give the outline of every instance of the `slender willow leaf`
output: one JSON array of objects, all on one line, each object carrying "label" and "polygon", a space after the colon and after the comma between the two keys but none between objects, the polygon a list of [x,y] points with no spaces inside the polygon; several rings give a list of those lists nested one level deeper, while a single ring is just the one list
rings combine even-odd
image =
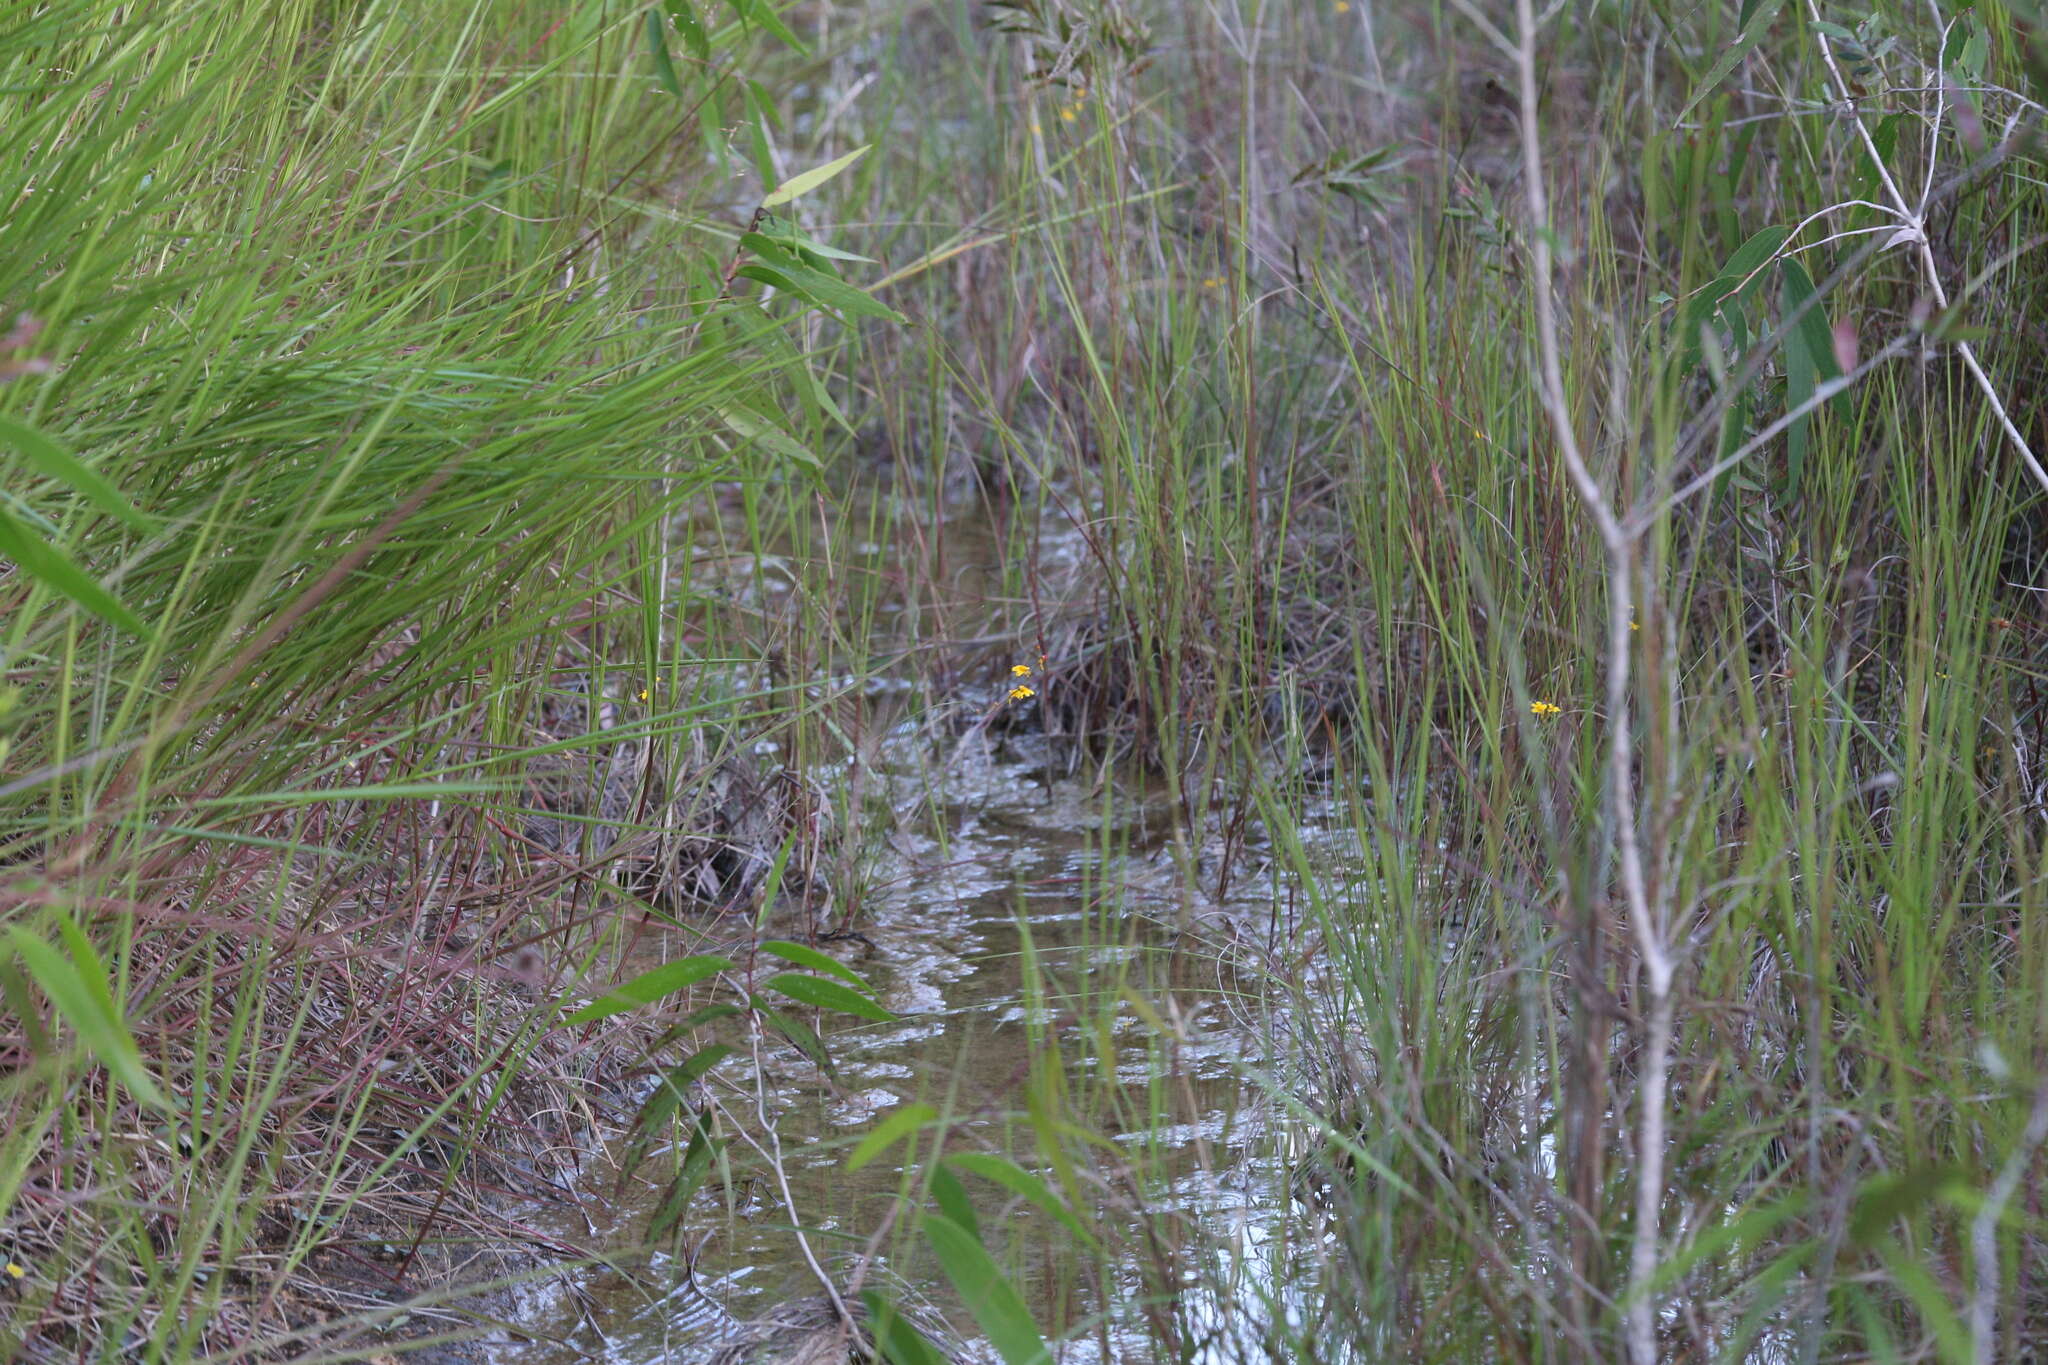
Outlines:
[{"label": "slender willow leaf", "polygon": [[938,1118],[938,1111],[931,1105],[919,1101],[900,1106],[874,1127],[857,1145],[846,1161],[845,1166],[850,1173],[859,1170],[908,1135]]},{"label": "slender willow leaf", "polygon": [[977,1216],[965,1188],[946,1166],[942,1165],[930,1169],[929,1177],[930,1190],[944,1218],[968,1232],[979,1242],[981,1237]]},{"label": "slender willow leaf", "polygon": [[655,65],[657,78],[665,90],[678,99],[683,98],[683,92],[667,48],[662,13],[651,8],[646,15],[646,33],[648,46]]},{"label": "slender willow leaf", "polygon": [[807,53],[809,49],[786,27],[770,5],[759,0],[727,0],[744,22],[751,22],[761,27],[798,53]]},{"label": "slender willow leaf", "polygon": [[719,414],[724,423],[737,434],[766,448],[781,457],[814,469],[821,468],[821,463],[816,455],[773,424],[741,409],[731,407],[720,409]]},{"label": "slender willow leaf", "polygon": [[1058,1221],[1091,1250],[1097,1248],[1096,1240],[1075,1215],[1040,1179],[1009,1160],[992,1154],[964,1153],[947,1157],[947,1164],[987,1179],[1019,1195]]},{"label": "slender willow leaf", "polygon": [[897,1016],[867,997],[834,982],[796,973],[780,973],[763,983],[769,988],[807,1005],[853,1015],[879,1022],[888,1022]]},{"label": "slender willow leaf", "polygon": [[[1787,316],[1811,298],[1815,301],[1798,318],[1791,330],[1805,350],[1818,381],[1824,383],[1841,378],[1842,373],[1834,351],[1833,329],[1823,304],[1816,297],[1815,285],[1802,264],[1790,257],[1779,262],[1784,285],[1783,304]],[[1826,406],[1841,416],[1847,416],[1849,399],[1845,393],[1828,400]]]},{"label": "slender willow leaf", "polygon": [[1767,0],[1746,17],[1734,42],[1727,47],[1695,85],[1691,94],[1674,121],[1683,120],[1699,103],[1720,84],[1748,52],[1752,50],[1768,30],[1782,4],[1782,0]]},{"label": "slender willow leaf", "polygon": [[867,1290],[861,1295],[868,1311],[869,1326],[877,1349],[888,1365],[949,1365],[949,1358],[932,1345],[900,1314],[892,1303],[873,1290]]},{"label": "slender willow leaf", "polygon": [[640,975],[561,1019],[556,1027],[576,1025],[608,1017],[659,999],[733,967],[731,960],[716,955],[699,955],[664,964]]},{"label": "slender willow leaf", "polygon": [[749,264],[738,270],[737,275],[777,287],[816,306],[851,316],[872,316],[899,323],[906,321],[903,316],[848,283],[782,255],[774,264]]},{"label": "slender willow leaf", "polygon": [[775,208],[815,189],[839,175],[867,153],[871,144],[864,145],[830,162],[799,174],[784,182],[762,200],[762,208]]},{"label": "slender willow leaf", "polygon": [[760,950],[799,966],[838,977],[865,993],[872,994],[872,987],[856,973],[828,955],[807,946],[784,940],[770,940],[760,943]]},{"label": "slender willow leaf", "polygon": [[664,0],[664,6],[693,56],[701,62],[709,62],[711,51],[707,33],[687,0]]},{"label": "slender willow leaf", "polygon": [[836,1068],[818,1035],[799,1019],[782,1013],[756,996],[750,998],[750,1005],[767,1023],[792,1043],[830,1077],[837,1079]]},{"label": "slender willow leaf", "polygon": [[1733,294],[1738,301],[1750,296],[1760,283],[1762,267],[1768,263],[1790,235],[1790,227],[1772,226],[1753,234],[1729,259],[1716,278],[1689,298],[1681,314],[1679,348],[1682,368],[1689,370],[1700,362],[1702,351],[1701,333],[1724,308]]},{"label": "slender willow leaf", "polygon": [[707,1111],[699,1114],[682,1161],[660,1205],[650,1219],[647,1234],[649,1240],[661,1239],[674,1230],[703,1182],[711,1163],[722,1145],[710,1136],[711,1114]]},{"label": "slender willow leaf", "polygon": [[997,1267],[977,1238],[950,1218],[929,1215],[923,1219],[923,1229],[940,1265],[1006,1365],[1051,1365],[1052,1357],[1021,1296]]},{"label": "slender willow leaf", "polygon": [[699,1050],[666,1074],[644,1103],[635,1118],[623,1168],[630,1171],[642,1161],[671,1118],[681,1107],[690,1087],[733,1052],[731,1046],[715,1044]]}]

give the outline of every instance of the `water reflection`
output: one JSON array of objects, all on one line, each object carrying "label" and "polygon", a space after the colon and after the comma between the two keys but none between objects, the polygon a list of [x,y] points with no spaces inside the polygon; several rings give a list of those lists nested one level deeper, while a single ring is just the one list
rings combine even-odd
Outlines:
[{"label": "water reflection", "polygon": [[[1108,800],[1082,781],[1040,786],[1027,763],[984,760],[938,774],[901,766],[894,832],[862,925],[876,951],[847,957],[899,1019],[830,1033],[836,1084],[788,1049],[764,1053],[758,1077],[745,1056],[727,1062],[714,1083],[761,1092],[778,1131],[797,1217],[813,1248],[843,1276],[902,1200],[904,1176],[888,1158],[848,1174],[849,1146],[895,1105],[922,1100],[951,1118],[950,1151],[986,1146],[1034,1166],[1027,1139],[1012,1131],[1036,1062],[1056,1050],[1083,1109],[1147,1179],[1146,1202],[1178,1223],[1186,1282],[1175,1314],[1205,1362],[1264,1357],[1265,1314],[1246,1310],[1302,1292],[1301,1251],[1278,1232],[1286,1181],[1258,1095],[1245,1083],[1247,1061],[1274,1056],[1274,1041],[1247,1024],[1263,1014],[1229,998],[1240,984],[1141,907],[1187,902],[1156,835],[1165,823],[1143,796]],[[687,1220],[689,1267],[661,1254],[636,1266],[587,1273],[534,1295],[523,1321],[558,1340],[503,1355],[527,1365],[575,1361],[704,1362],[747,1319],[817,1292],[776,1189],[741,1181],[721,1201],[703,1195]],[[1137,1267],[1109,1267],[1112,1284],[1098,1288],[1101,1267],[1082,1268],[1047,1220],[1011,1218],[991,1199],[992,1248],[1030,1297],[1041,1326],[1068,1334],[1061,1360],[1145,1360],[1154,1351],[1144,1317],[1145,1276]],[[617,1244],[633,1243],[663,1188],[643,1179],[612,1201],[608,1168],[598,1163],[591,1179],[596,1234]],[[882,1243],[880,1275],[948,1306],[944,1280],[921,1249],[899,1239]],[[1270,905],[1255,893],[1241,908],[1250,922],[1265,922]],[[970,1317],[948,1311],[973,1351]],[[1028,992],[1026,962],[1035,963],[1044,991]]]}]

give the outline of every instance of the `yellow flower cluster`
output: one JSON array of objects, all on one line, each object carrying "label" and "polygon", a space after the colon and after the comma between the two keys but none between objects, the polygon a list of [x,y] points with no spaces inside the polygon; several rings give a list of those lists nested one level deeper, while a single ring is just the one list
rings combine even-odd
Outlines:
[{"label": "yellow flower cluster", "polygon": [[1561,707],[1545,701],[1533,701],[1530,708],[1531,714],[1540,717],[1549,717],[1561,714]]},{"label": "yellow flower cluster", "polygon": [[1017,680],[1007,694],[1010,701],[1021,702],[1037,695],[1035,689],[1020,681],[1031,675],[1033,671],[1030,666],[1022,664],[1012,665],[1010,672],[1013,680]]}]

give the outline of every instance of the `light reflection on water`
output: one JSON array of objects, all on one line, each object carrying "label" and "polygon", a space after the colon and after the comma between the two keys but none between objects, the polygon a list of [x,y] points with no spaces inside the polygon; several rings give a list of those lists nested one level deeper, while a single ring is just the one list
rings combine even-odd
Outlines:
[{"label": "light reflection on water", "polygon": [[[1056,1045],[1075,1086],[1097,1095],[1098,1126],[1153,1177],[1149,1206],[1181,1217],[1182,1259],[1198,1267],[1177,1306],[1205,1365],[1255,1357],[1268,1321],[1253,1305],[1288,1302],[1305,1291],[1297,1248],[1276,1232],[1288,1183],[1259,1097],[1246,1082],[1247,1063],[1273,1056],[1273,1042],[1250,1025],[1261,1013],[1225,996],[1244,985],[1219,970],[1208,949],[1174,954],[1168,923],[1186,899],[1157,837],[1160,810],[1127,800],[1109,808],[1081,782],[1039,786],[1022,762],[985,762],[962,773],[898,772],[907,792],[938,785],[944,799],[929,804],[944,831],[898,827],[861,926],[877,952],[837,952],[900,1018],[830,1033],[838,1085],[786,1050],[766,1055],[762,1080],[782,1144],[797,1215],[813,1246],[843,1273],[899,1200],[903,1175],[887,1157],[851,1175],[843,1167],[851,1142],[896,1104],[919,1099],[954,1117],[949,1150],[994,1149],[1036,1169],[1026,1136],[1006,1144],[1040,1042]],[[744,1321],[789,1300],[817,1295],[775,1192],[757,1182],[718,1204],[703,1194],[686,1224],[695,1262],[689,1276],[663,1255],[622,1272],[594,1271],[533,1294],[522,1321],[562,1341],[501,1354],[524,1365],[596,1360],[631,1365],[703,1361]],[[988,1206],[983,1230],[1051,1336],[1055,1298],[1076,1313],[1074,1281],[1097,1282],[1102,1270],[1074,1266],[1075,1254],[1034,1222],[1011,1219],[1005,1248],[1000,1206]],[[1145,1286],[1135,1267],[1112,1267],[1108,1322],[1070,1321],[1061,1361],[1143,1360],[1155,1352],[1135,1305]],[[599,1162],[587,1190],[598,1235],[628,1245],[662,1194],[659,1159],[614,1202],[610,1167]],[[925,1254],[900,1240],[884,1244],[884,1273],[932,1297],[971,1344],[972,1327]],[[1252,883],[1239,905],[1204,909],[1264,926],[1272,907]],[[719,1083],[751,1089],[755,1080],[744,1054],[725,1063]],[[1027,999],[1023,964],[1036,959],[1049,990]],[[1146,1016],[1173,1020],[1173,1037],[1164,1040]]]}]

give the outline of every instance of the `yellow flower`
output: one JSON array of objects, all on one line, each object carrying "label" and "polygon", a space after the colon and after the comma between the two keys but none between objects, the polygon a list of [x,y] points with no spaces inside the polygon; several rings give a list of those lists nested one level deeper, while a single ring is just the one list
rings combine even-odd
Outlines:
[{"label": "yellow flower", "polygon": [[646,689],[641,689],[638,693],[638,700],[642,702],[648,701],[650,697],[650,692]]},{"label": "yellow flower", "polygon": [[1530,708],[1531,714],[1540,717],[1546,717],[1561,714],[1561,708],[1551,703],[1543,701],[1533,701]]},{"label": "yellow flower", "polygon": [[1030,129],[1033,134],[1037,135],[1042,133],[1042,124],[1037,119],[1031,120]]},{"label": "yellow flower", "polygon": [[1035,690],[1028,686],[1018,685],[1009,691],[1008,696],[1011,701],[1026,701],[1036,695]]},{"label": "yellow flower", "polygon": [[5,1272],[8,1277],[17,1280],[23,1279],[27,1273],[24,1267],[10,1260],[5,1265]]},{"label": "yellow flower", "polygon": [[1071,106],[1067,106],[1060,109],[1059,114],[1062,121],[1071,122],[1076,121],[1077,115],[1075,108]]},{"label": "yellow flower", "polygon": [[1202,279],[1202,287],[1206,289],[1218,289],[1222,286],[1223,282],[1221,277],[1213,276]]},{"label": "yellow flower", "polygon": [[1030,675],[1033,671],[1030,666],[1022,664],[1017,664],[1012,666],[1010,672],[1013,677],[1025,677]]},{"label": "yellow flower", "polygon": [[1335,12],[1340,15],[1348,13],[1350,6],[1347,0],[1335,0],[1334,7]]}]

